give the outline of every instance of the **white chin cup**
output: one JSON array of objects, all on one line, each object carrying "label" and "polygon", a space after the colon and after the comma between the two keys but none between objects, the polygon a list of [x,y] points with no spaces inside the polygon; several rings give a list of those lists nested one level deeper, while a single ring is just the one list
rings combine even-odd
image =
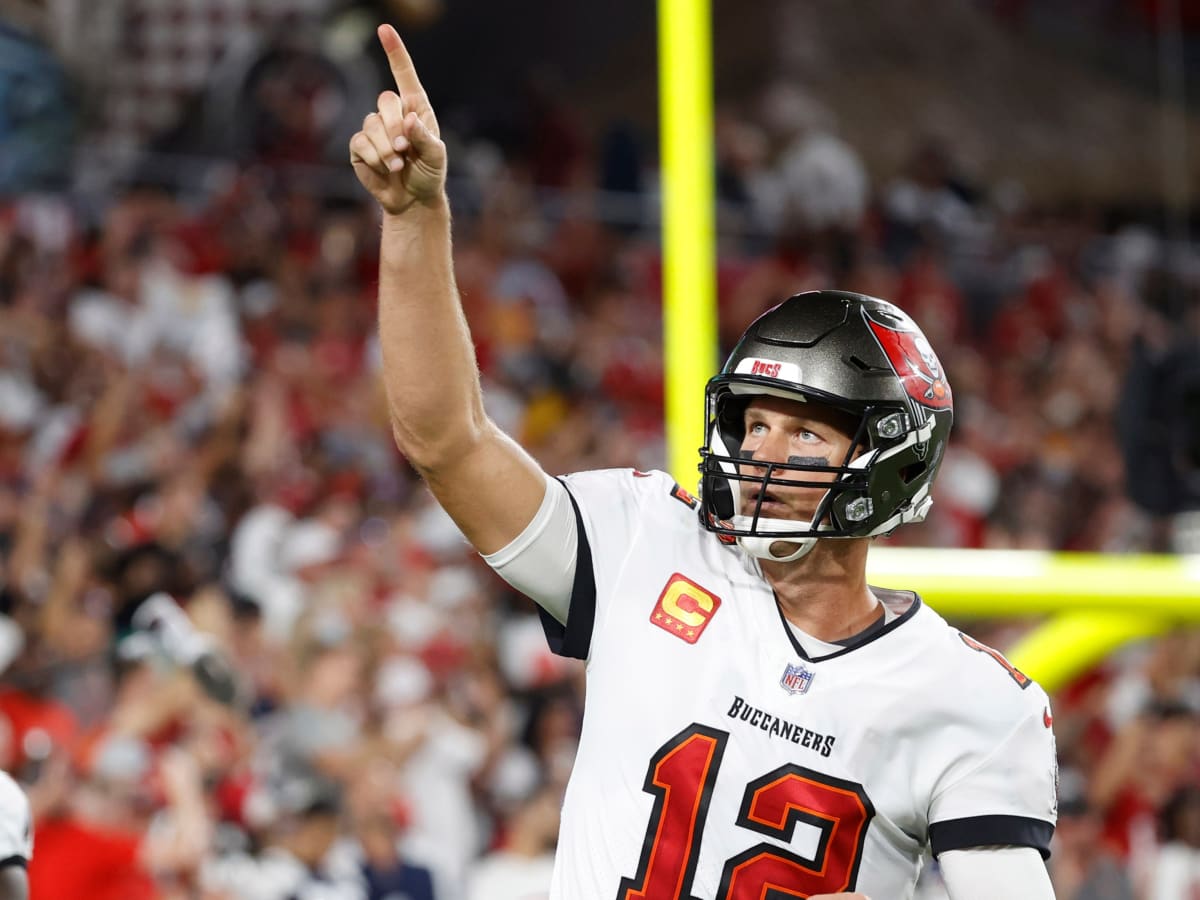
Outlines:
[{"label": "white chin cup", "polygon": [[[789,537],[785,538],[772,537],[771,532],[788,533],[811,527],[810,523],[792,520],[760,518],[757,523],[758,534],[754,536],[737,536],[737,542],[747,552],[759,559],[776,562],[790,562],[800,559],[814,548],[818,539],[814,537],[800,538]],[[731,520],[734,527],[740,530],[750,530],[754,517],[738,515]],[[780,543],[786,543],[796,547],[791,553],[781,556],[772,553],[770,547]]]}]

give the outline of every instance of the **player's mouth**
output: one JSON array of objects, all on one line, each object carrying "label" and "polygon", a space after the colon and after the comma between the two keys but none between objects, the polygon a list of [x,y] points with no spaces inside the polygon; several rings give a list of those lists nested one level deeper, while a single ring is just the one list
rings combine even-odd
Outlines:
[{"label": "player's mouth", "polygon": [[792,511],[790,505],[770,491],[761,492],[757,491],[750,495],[747,506],[747,514],[752,516],[757,507],[760,516],[772,518],[778,518]]}]

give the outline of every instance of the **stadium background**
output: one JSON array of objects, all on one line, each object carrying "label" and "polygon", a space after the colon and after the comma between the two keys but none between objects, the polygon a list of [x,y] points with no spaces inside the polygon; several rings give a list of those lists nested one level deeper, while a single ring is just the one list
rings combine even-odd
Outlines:
[{"label": "stadium background", "polygon": [[[664,466],[654,14],[648,3],[267,0],[127,0],[105,3],[0,3],[0,441],[0,764],[27,784],[38,818],[33,897],[355,897],[367,872],[371,897],[522,898],[547,877],[560,788],[570,767],[582,700],[579,669],[547,654],[531,607],[482,567],[391,447],[372,337],[377,220],[345,165],[345,141],[387,80],[371,38],[375,22],[395,21],[408,41],[450,142],[458,272],[493,415],[554,472],[596,466]],[[922,322],[954,384],[959,417],[930,520],[889,542],[917,546],[1182,553],[1196,550],[1200,504],[1200,327],[1192,210],[1200,10],[1186,0],[901,0],[717,3],[713,4],[719,328],[723,348],[767,304],[799,289],[834,285],[892,298]],[[1051,869],[1060,898],[1192,898],[1200,852],[1200,633],[1183,628],[1121,650],[1055,694],[1062,813]],[[204,638],[134,613],[158,592],[174,598]],[[1006,617],[969,623],[977,638],[1008,648],[1037,622]],[[223,660],[239,675],[239,697],[222,704]],[[934,870],[919,896],[940,896]]]}]

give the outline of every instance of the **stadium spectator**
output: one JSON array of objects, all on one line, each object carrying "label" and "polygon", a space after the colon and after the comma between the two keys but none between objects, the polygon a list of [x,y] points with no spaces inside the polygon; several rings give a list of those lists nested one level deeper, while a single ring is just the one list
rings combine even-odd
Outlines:
[{"label": "stadium spectator", "polygon": [[366,882],[368,900],[386,900],[390,897],[400,896],[414,900],[433,900],[440,895],[435,892],[433,876],[427,867],[414,864],[401,853],[403,831],[408,819],[408,810],[394,792],[395,766],[386,763],[374,765],[354,779],[349,799],[353,838],[357,842],[361,866]]},{"label": "stadium spectator", "polygon": [[354,856],[338,843],[342,793],[335,783],[314,774],[289,776],[280,783],[274,793],[273,819],[265,830],[264,848],[255,858],[238,853],[211,863],[203,873],[202,882],[206,890],[234,896],[273,900],[368,900],[367,878]]},{"label": "stadium spectator", "polygon": [[1059,783],[1059,819],[1050,869],[1057,897],[1064,900],[1134,900],[1133,886],[1120,855],[1109,842],[1103,839],[1103,820],[1089,804],[1082,774],[1068,769]]},{"label": "stadium spectator", "polygon": [[1200,889],[1200,787],[1193,783],[1180,788],[1165,804],[1161,813],[1161,843],[1147,874],[1148,887],[1145,900],[1168,900],[1192,896]]},{"label": "stadium spectator", "polygon": [[[114,734],[99,742],[63,798],[61,808],[46,815],[35,828],[34,840],[38,850],[30,865],[31,900],[79,896],[133,900],[151,900],[159,895],[160,887],[188,879],[210,848],[211,826],[196,761],[183,749],[168,749],[155,765],[148,747],[138,739]],[[160,814],[154,791],[160,791],[164,801]]]},{"label": "stadium spectator", "polygon": [[561,790],[550,784],[539,787],[516,804],[502,820],[499,846],[474,863],[469,880],[468,900],[527,900],[534,897],[546,897],[549,892],[554,861],[554,848],[558,836]]}]

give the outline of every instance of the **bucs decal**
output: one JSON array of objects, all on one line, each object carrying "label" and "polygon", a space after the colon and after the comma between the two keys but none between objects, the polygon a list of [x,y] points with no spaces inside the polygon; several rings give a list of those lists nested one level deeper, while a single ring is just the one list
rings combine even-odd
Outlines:
[{"label": "bucs decal", "polygon": [[[959,637],[967,646],[976,651],[992,657],[1008,674],[1017,685],[1023,690],[1033,683],[1033,680],[1015,667],[998,651],[989,646],[982,643],[962,632],[959,632]],[[1052,723],[1052,719],[1048,720],[1044,719],[1044,723],[1048,729]],[[1049,716],[1049,710],[1047,706],[1045,716]]]},{"label": "bucs decal", "polygon": [[721,604],[721,599],[681,574],[675,572],[668,581],[650,615],[650,622],[689,644],[695,644]]},{"label": "bucs decal", "polygon": [[695,509],[699,502],[696,498],[676,482],[671,490],[671,496],[690,508]]},{"label": "bucs decal", "polygon": [[921,405],[937,409],[949,409],[952,405],[952,395],[939,362],[930,345],[911,320],[905,315],[892,315],[872,310],[864,310],[864,314],[875,337],[910,396]]}]

